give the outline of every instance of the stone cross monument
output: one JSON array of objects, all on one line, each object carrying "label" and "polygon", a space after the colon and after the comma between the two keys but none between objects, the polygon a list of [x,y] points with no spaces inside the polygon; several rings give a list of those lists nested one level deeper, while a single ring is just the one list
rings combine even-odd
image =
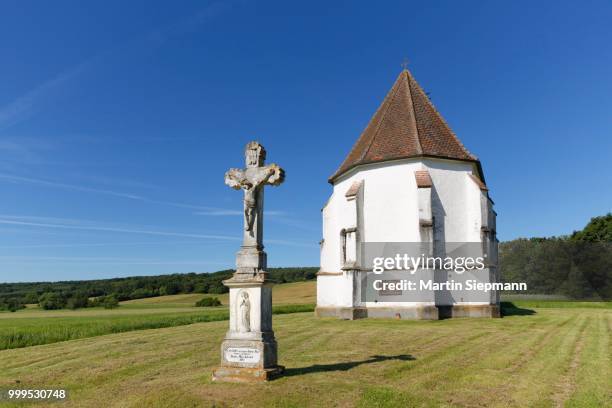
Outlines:
[{"label": "stone cross monument", "polygon": [[247,144],[245,152],[246,168],[242,169],[231,168],[225,175],[225,183],[232,188],[244,191],[244,220],[243,243],[236,257],[236,272],[233,277],[223,282],[230,290],[230,317],[229,328],[221,347],[221,365],[213,371],[213,380],[222,381],[266,381],[282,373],[283,367],[277,365],[277,345],[272,328],[272,288],[266,272],[267,262],[263,244],[263,206],[265,185],[280,185],[284,180],[284,170],[275,164],[264,165],[266,152],[262,145],[254,141]]}]

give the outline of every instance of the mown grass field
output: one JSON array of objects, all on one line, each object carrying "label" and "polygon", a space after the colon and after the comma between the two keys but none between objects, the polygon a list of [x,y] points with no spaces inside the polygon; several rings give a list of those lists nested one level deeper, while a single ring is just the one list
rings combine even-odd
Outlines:
[{"label": "mown grass field", "polygon": [[438,321],[363,320],[347,321],[314,318],[312,313],[281,315],[274,318],[280,360],[287,368],[285,376],[268,384],[245,385],[211,383],[211,370],[219,362],[219,345],[226,330],[226,322],[199,323],[185,326],[115,334],[0,352],[0,387],[56,387],[69,389],[69,401],[55,406],[78,407],[145,407],[250,406],[279,406],[283,407],[322,406],[402,407],[411,406],[554,406],[599,407],[612,405],[612,370],[611,351],[612,312],[608,309],[566,308],[542,308],[532,315],[506,317],[502,319],[453,319]]},{"label": "mown grass field", "polygon": [[[122,302],[119,308],[111,310],[100,308],[91,308],[87,309],[47,311],[32,307],[13,313],[8,312],[0,313],[0,350],[37,345],[120,332],[178,326],[194,323],[227,320],[229,315],[226,306],[211,308],[203,308],[193,307],[196,301],[208,295],[195,294],[175,295]],[[299,282],[276,286],[274,292],[274,314],[310,311],[314,309],[314,282]],[[219,295],[222,303],[227,304],[227,295]]]},{"label": "mown grass field", "polygon": [[[172,327],[116,333],[23,348],[0,350],[0,388],[63,388],[69,391],[68,402],[45,404],[52,407],[152,407],[249,406],[292,407],[312,406],[329,407],[489,406],[588,407],[612,406],[612,310],[610,303],[584,305],[580,302],[542,303],[545,307],[526,307],[528,301],[514,301],[513,314],[502,319],[451,319],[439,321],[366,320],[348,321],[315,318],[311,312],[274,315],[275,332],[279,345],[279,362],[287,367],[285,376],[267,384],[228,384],[211,382],[211,371],[220,360],[219,347],[227,329],[227,321],[212,321]],[[87,313],[116,313],[118,318],[136,313],[146,316],[156,316],[156,310],[174,310],[177,315],[190,315],[188,294],[171,297],[143,300],[112,311],[78,311],[72,319],[83,319]],[[313,296],[313,287],[291,284],[289,298],[304,303],[304,296]],[[20,315],[34,314],[39,319],[46,313],[62,313],[31,310]],[[283,300],[283,285],[275,289],[276,300]],[[24,317],[10,318],[0,318],[13,321]]]}]

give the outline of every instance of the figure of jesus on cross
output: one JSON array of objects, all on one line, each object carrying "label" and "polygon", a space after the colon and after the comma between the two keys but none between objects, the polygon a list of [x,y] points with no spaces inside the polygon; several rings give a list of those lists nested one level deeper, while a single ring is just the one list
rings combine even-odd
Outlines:
[{"label": "figure of jesus on cross", "polygon": [[[265,253],[263,253],[263,201],[264,185],[278,186],[284,181],[285,171],[276,164],[264,165],[266,152],[262,145],[255,141],[247,143],[245,151],[246,168],[242,169],[232,168],[225,173],[225,183],[235,189],[244,191],[244,232],[242,249],[237,258],[237,268],[240,272],[244,272],[248,269],[255,273],[265,268]],[[255,265],[255,254],[258,259]]]}]

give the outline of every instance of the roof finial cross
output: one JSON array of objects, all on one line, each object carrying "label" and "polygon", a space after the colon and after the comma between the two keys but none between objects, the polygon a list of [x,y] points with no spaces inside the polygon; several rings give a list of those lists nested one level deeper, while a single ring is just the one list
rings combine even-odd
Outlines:
[{"label": "roof finial cross", "polygon": [[409,62],[408,58],[405,57],[402,62],[401,66],[403,70],[407,70],[407,69]]}]

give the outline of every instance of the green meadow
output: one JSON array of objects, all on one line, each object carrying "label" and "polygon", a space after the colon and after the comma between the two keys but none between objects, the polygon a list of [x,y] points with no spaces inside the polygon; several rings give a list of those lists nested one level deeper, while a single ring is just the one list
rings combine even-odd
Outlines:
[{"label": "green meadow", "polygon": [[[121,332],[179,326],[196,323],[226,320],[230,317],[226,306],[208,308],[194,307],[195,302],[209,295],[195,294],[182,294],[122,302],[119,308],[111,310],[100,308],[90,308],[75,310],[64,310],[46,311],[34,306],[13,313],[9,312],[0,312],[0,350],[32,346],[101,335]],[[277,299],[273,308],[274,314],[314,311],[313,291],[315,282],[300,282],[278,285],[275,295]],[[225,306],[228,302],[227,294],[217,296]]]},{"label": "green meadow", "polygon": [[232,384],[211,382],[211,371],[219,361],[219,347],[227,328],[227,311],[225,307],[206,309],[191,307],[203,295],[179,295],[125,302],[116,310],[43,311],[32,308],[14,313],[0,313],[0,334],[15,329],[27,334],[45,330],[71,333],[80,328],[84,334],[67,341],[59,337],[40,345],[0,350],[0,388],[63,388],[69,391],[69,399],[63,403],[32,404],[36,406],[89,407],[191,407],[210,406],[331,407],[489,406],[588,407],[612,406],[612,306],[604,302],[572,302],[556,300],[514,300],[504,304],[507,316],[501,319],[452,319],[437,321],[415,321],[370,319],[351,321],[315,318],[312,312],[300,313],[301,308],[311,308],[314,301],[314,282],[277,285],[274,292],[276,311],[287,313],[274,315],[275,334],[279,343],[279,360],[286,368],[285,376],[266,384]]}]

